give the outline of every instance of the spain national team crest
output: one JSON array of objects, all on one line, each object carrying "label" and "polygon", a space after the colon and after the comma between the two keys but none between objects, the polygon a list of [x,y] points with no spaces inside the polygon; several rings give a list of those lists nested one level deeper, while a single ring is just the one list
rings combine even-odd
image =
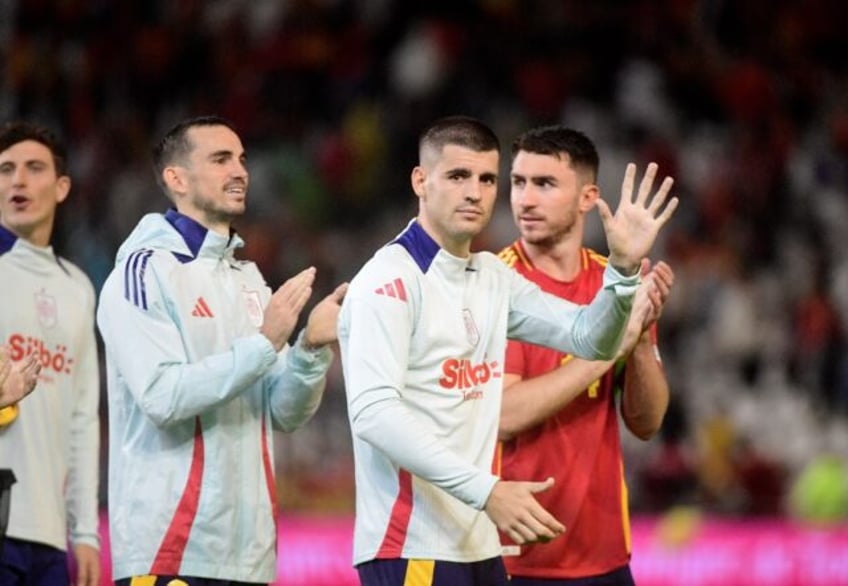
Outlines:
[{"label": "spain national team crest", "polygon": [[58,321],[58,314],[56,298],[49,294],[43,289],[35,295],[36,312],[40,323],[44,328],[51,328],[55,327]]},{"label": "spain national team crest", "polygon": [[255,327],[261,327],[264,319],[264,314],[260,298],[258,291],[252,290],[242,289],[242,293],[248,317],[251,323]]},{"label": "spain national team crest", "polygon": [[463,311],[463,319],[466,331],[467,339],[472,346],[476,346],[480,338],[479,332],[475,323],[470,309],[465,308]]}]

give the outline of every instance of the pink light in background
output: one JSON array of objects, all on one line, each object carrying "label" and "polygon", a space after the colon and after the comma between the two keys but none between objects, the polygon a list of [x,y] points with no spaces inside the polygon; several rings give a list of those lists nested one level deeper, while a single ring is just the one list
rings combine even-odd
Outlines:
[{"label": "pink light in background", "polygon": [[353,518],[340,517],[296,517],[282,516],[278,522],[278,537],[277,584],[288,586],[355,586],[359,584],[358,576],[352,566],[352,546]]},{"label": "pink light in background", "polygon": [[698,524],[691,536],[672,546],[663,536],[666,519],[641,518],[634,521],[632,571],[639,586],[734,586],[767,586],[832,586],[848,584],[848,525],[826,530],[800,526],[785,520],[755,520],[710,518]]},{"label": "pink light in background", "polygon": [[[848,524],[826,529],[801,526],[782,519],[765,520],[638,517],[633,520],[633,572],[639,586],[777,586],[831,586],[848,585]],[[358,586],[357,576],[351,565],[353,518],[282,515],[278,523],[279,535],[278,577],[275,586]],[[105,514],[102,518],[103,554],[103,585],[111,584],[111,567],[108,554],[108,534]]]}]

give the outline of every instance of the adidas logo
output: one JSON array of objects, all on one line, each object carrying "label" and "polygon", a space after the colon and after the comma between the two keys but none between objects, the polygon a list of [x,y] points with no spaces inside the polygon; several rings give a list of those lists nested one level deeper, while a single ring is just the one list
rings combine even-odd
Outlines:
[{"label": "adidas logo", "polygon": [[197,317],[214,317],[214,314],[213,314],[205,301],[202,296],[198,297],[191,315]]},{"label": "adidas logo", "polygon": [[406,291],[402,281],[399,277],[377,289],[374,292],[379,295],[385,295],[405,302],[407,299]]}]

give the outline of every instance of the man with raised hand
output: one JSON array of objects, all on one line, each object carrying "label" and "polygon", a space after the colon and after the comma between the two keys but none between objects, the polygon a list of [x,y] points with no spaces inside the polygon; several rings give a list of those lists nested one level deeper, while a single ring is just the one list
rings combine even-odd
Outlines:
[{"label": "man with raised hand", "polygon": [[611,253],[601,290],[590,305],[579,306],[546,293],[504,265],[493,253],[471,253],[471,240],[485,228],[491,217],[498,187],[499,141],[491,129],[476,119],[460,116],[438,119],[420,136],[419,163],[411,172],[412,189],[419,201],[418,214],[392,241],[377,251],[352,281],[340,314],[339,339],[353,440],[357,494],[353,560],[364,586],[399,586],[413,582],[438,586],[482,586],[507,585],[497,528],[520,544],[557,538],[566,528],[537,502],[535,495],[552,487],[553,480],[539,477],[506,482],[491,472],[500,415],[504,355],[508,337],[547,345],[594,360],[614,357],[630,314],[641,263],[678,203],[667,199],[672,180],[666,179],[652,197],[650,193],[656,166],[652,166],[633,199],[634,166],[629,167],[616,214],[604,203],[598,202]]}]

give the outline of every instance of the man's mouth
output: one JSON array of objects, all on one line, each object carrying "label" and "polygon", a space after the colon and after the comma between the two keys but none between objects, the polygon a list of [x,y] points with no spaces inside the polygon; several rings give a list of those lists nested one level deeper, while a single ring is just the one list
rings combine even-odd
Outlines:
[{"label": "man's mouth", "polygon": [[224,190],[228,195],[239,196],[244,196],[246,193],[246,186],[240,182],[235,184],[230,184],[225,186]]},{"label": "man's mouth", "polygon": [[523,223],[537,223],[543,221],[543,218],[534,216],[519,216],[519,221]]}]

